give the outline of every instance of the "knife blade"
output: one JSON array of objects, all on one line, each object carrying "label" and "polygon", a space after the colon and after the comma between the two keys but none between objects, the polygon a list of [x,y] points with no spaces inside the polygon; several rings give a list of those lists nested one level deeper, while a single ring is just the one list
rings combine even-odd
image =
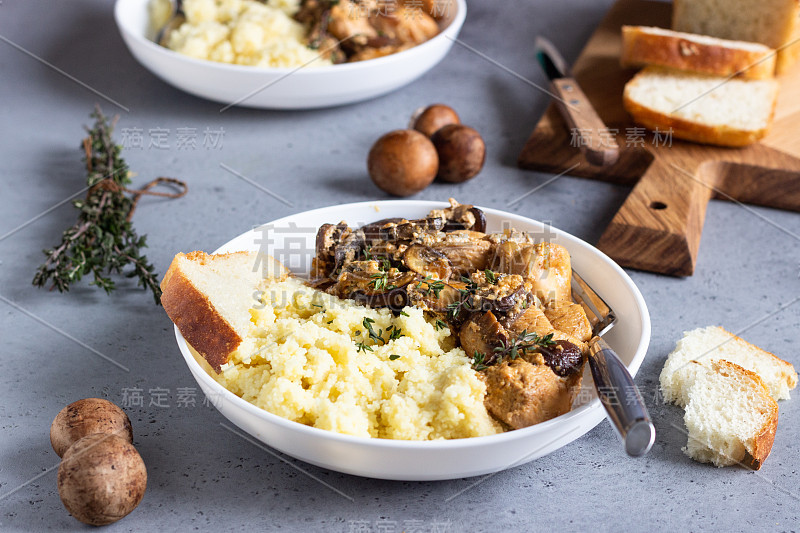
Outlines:
[{"label": "knife blade", "polygon": [[556,100],[556,104],[572,133],[572,143],[576,144],[590,164],[601,166],[611,165],[617,161],[620,149],[612,133],[603,122],[573,77],[566,62],[552,43],[542,36],[537,36],[535,43],[536,57],[551,83],[551,89]]}]

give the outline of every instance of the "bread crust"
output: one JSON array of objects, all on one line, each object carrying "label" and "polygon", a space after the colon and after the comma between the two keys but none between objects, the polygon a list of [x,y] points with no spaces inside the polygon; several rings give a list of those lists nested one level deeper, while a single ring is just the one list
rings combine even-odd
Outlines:
[{"label": "bread crust", "polygon": [[767,388],[758,374],[726,360],[716,360],[712,365],[712,370],[724,375],[733,374],[744,374],[759,384],[763,389],[764,398],[770,401],[770,412],[767,419],[754,437],[752,447],[746,446],[746,453],[739,461],[743,466],[755,470],[759,470],[770,453],[773,445],[778,423],[779,410],[777,402],[770,396]]},{"label": "bread crust", "polygon": [[209,256],[203,252],[192,252],[188,254],[179,253],[175,257],[161,283],[162,294],[161,303],[170,319],[174,322],[187,342],[208,361],[209,365],[219,374],[222,365],[228,362],[230,356],[239,346],[243,339],[219,313],[205,294],[198,289],[181,269],[182,261],[201,261]]},{"label": "bread crust", "polygon": [[665,35],[649,33],[647,27],[637,26],[622,26],[623,45],[621,63],[623,67],[634,67],[652,65],[699,73],[728,77],[733,75],[746,79],[768,79],[774,76],[776,60],[775,50],[754,51],[728,47],[723,44],[716,45],[700,43],[680,35]]},{"label": "bread crust", "polygon": [[[740,147],[755,143],[767,134],[769,127],[762,128],[757,130],[744,130],[723,125],[717,126],[710,126],[655,111],[638,103],[629,96],[629,85],[636,82],[636,76],[626,85],[623,95],[623,107],[632,117],[636,123],[651,130],[667,131],[672,130],[672,137],[699,143],[733,147]],[[777,98],[773,98],[768,124],[771,124],[774,115]]]},{"label": "bread crust", "polygon": [[782,359],[776,355],[761,348],[726,330],[720,326],[715,326],[721,331],[732,338],[734,342],[744,344],[750,349],[759,351],[765,356],[771,358],[777,364],[784,367],[786,371],[786,385],[791,390],[797,386],[798,377],[793,365],[787,361]]},{"label": "bread crust", "polygon": [[[794,0],[792,12],[785,18],[791,22],[788,30],[759,41],[776,49],[775,74],[780,75],[786,73],[800,58],[800,41],[796,41],[800,36],[800,1]],[[678,31],[692,31],[692,27],[696,25],[697,20],[693,20],[688,16],[690,0],[673,0],[672,29]],[[715,37],[734,39],[739,37],[735,35],[730,34],[726,35],[711,35]]]}]

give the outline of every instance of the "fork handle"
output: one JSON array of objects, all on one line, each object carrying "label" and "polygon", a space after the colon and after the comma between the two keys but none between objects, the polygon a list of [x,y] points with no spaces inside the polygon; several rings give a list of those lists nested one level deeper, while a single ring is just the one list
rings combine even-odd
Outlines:
[{"label": "fork handle", "polygon": [[606,342],[599,337],[594,337],[590,342],[588,358],[596,390],[612,424],[624,444],[626,452],[631,456],[641,456],[648,452],[655,439],[655,428],[636,385],[626,367]]}]

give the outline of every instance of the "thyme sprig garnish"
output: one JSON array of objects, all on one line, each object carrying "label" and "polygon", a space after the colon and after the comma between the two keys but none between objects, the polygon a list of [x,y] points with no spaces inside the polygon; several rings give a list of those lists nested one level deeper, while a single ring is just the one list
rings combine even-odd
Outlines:
[{"label": "thyme sprig garnish", "polygon": [[[439,298],[441,291],[444,290],[445,286],[444,282],[437,279],[433,279],[431,275],[427,275],[418,281],[416,288],[421,290],[426,296],[431,296],[432,293],[435,298]],[[420,288],[425,285],[424,289]]]},{"label": "thyme sprig garnish", "polygon": [[397,286],[389,283],[389,275],[391,268],[391,264],[387,259],[383,258],[378,261],[378,266],[379,272],[370,275],[371,280],[368,285],[375,290],[392,290]]},{"label": "thyme sprig garnish", "polygon": [[486,355],[476,350],[473,355],[473,359],[472,368],[477,371],[481,371],[489,367],[484,364],[485,359]]},{"label": "thyme sprig garnish", "polygon": [[492,364],[500,364],[507,357],[513,361],[522,355],[528,353],[536,352],[542,348],[549,348],[556,344],[553,338],[553,333],[542,336],[535,332],[528,333],[526,328],[519,335],[507,342],[502,339],[499,340],[499,345],[493,349],[493,353],[488,355],[481,353],[476,350],[473,355],[473,361],[472,365],[475,370],[482,370],[487,368]]},{"label": "thyme sprig garnish", "polygon": [[386,290],[395,287],[389,287],[388,280],[388,273],[384,272],[371,274],[371,280],[369,283],[370,287],[375,290]]},{"label": "thyme sprig garnish", "polygon": [[[361,323],[367,332],[368,338],[356,343],[358,352],[374,351],[372,346],[382,346],[390,342],[398,339],[404,335],[401,329],[393,325],[387,327],[386,332],[388,335],[386,339],[383,338],[384,332],[382,328],[376,332],[373,326],[375,320],[366,316]],[[356,335],[361,335],[361,330],[355,332]],[[373,344],[367,344],[368,339]]]},{"label": "thyme sprig garnish", "polygon": [[465,284],[465,288],[459,290],[459,297],[458,301],[448,304],[446,308],[447,308],[449,318],[456,319],[462,310],[473,310],[473,305],[472,298],[477,290],[478,284],[467,277],[462,276],[461,281]]},{"label": "thyme sprig garnish", "polygon": [[[170,178],[159,178],[146,185],[143,189],[131,191],[125,187],[131,183],[131,171],[120,155],[122,147],[114,143],[112,135],[116,119],[109,120],[97,106],[91,116],[95,121],[93,127],[87,128],[88,136],[82,144],[87,172],[88,191],[86,197],[73,200],[72,205],[80,211],[76,223],[63,232],[62,241],[56,248],[44,250],[47,259],[38,269],[32,281],[34,286],[43,287],[48,284],[60,292],[68,291],[72,284],[81,280],[83,276],[93,274],[92,283],[110,294],[116,286],[110,274],[123,274],[124,269],[131,268],[124,276],[138,278],[138,285],[152,292],[156,304],[160,303],[161,292],[153,266],[140,251],[147,246],[146,235],[138,236],[131,222],[140,195],[147,194],[177,198],[186,193],[186,183]],[[178,186],[183,190],[177,193],[158,193],[147,190],[161,183],[169,183]]]},{"label": "thyme sprig garnish", "polygon": [[526,328],[517,337],[507,342],[501,339],[499,341],[500,346],[494,348],[494,353],[497,363],[502,362],[503,358],[507,356],[512,360],[514,360],[523,354],[536,351],[540,348],[546,348],[554,345],[553,337],[553,333],[541,336],[535,332],[528,333]]}]

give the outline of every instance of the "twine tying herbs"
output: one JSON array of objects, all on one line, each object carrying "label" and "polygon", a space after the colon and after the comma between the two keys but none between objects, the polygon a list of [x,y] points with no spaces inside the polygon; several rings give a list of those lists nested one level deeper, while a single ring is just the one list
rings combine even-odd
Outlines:
[{"label": "twine tying herbs", "polygon": [[[138,277],[140,286],[151,290],[158,305],[161,293],[154,268],[139,250],[146,247],[146,235],[138,236],[130,221],[142,195],[180,199],[188,190],[186,183],[174,178],[159,177],[146,184],[140,189],[128,189],[132,174],[120,154],[122,147],[113,143],[111,136],[117,119],[108,120],[97,105],[91,115],[95,120],[94,127],[86,129],[89,135],[82,143],[87,170],[87,197],[71,202],[80,211],[77,222],[63,232],[62,241],[58,247],[44,251],[47,259],[39,268],[33,280],[35,286],[42,287],[51,282],[51,287],[63,292],[69,290],[71,284],[90,273],[95,277],[91,284],[99,286],[109,293],[114,290],[115,284],[108,275],[113,273],[122,274],[125,267],[134,267],[123,274],[128,277]],[[178,192],[158,192],[150,189],[163,184],[179,188]]]}]

